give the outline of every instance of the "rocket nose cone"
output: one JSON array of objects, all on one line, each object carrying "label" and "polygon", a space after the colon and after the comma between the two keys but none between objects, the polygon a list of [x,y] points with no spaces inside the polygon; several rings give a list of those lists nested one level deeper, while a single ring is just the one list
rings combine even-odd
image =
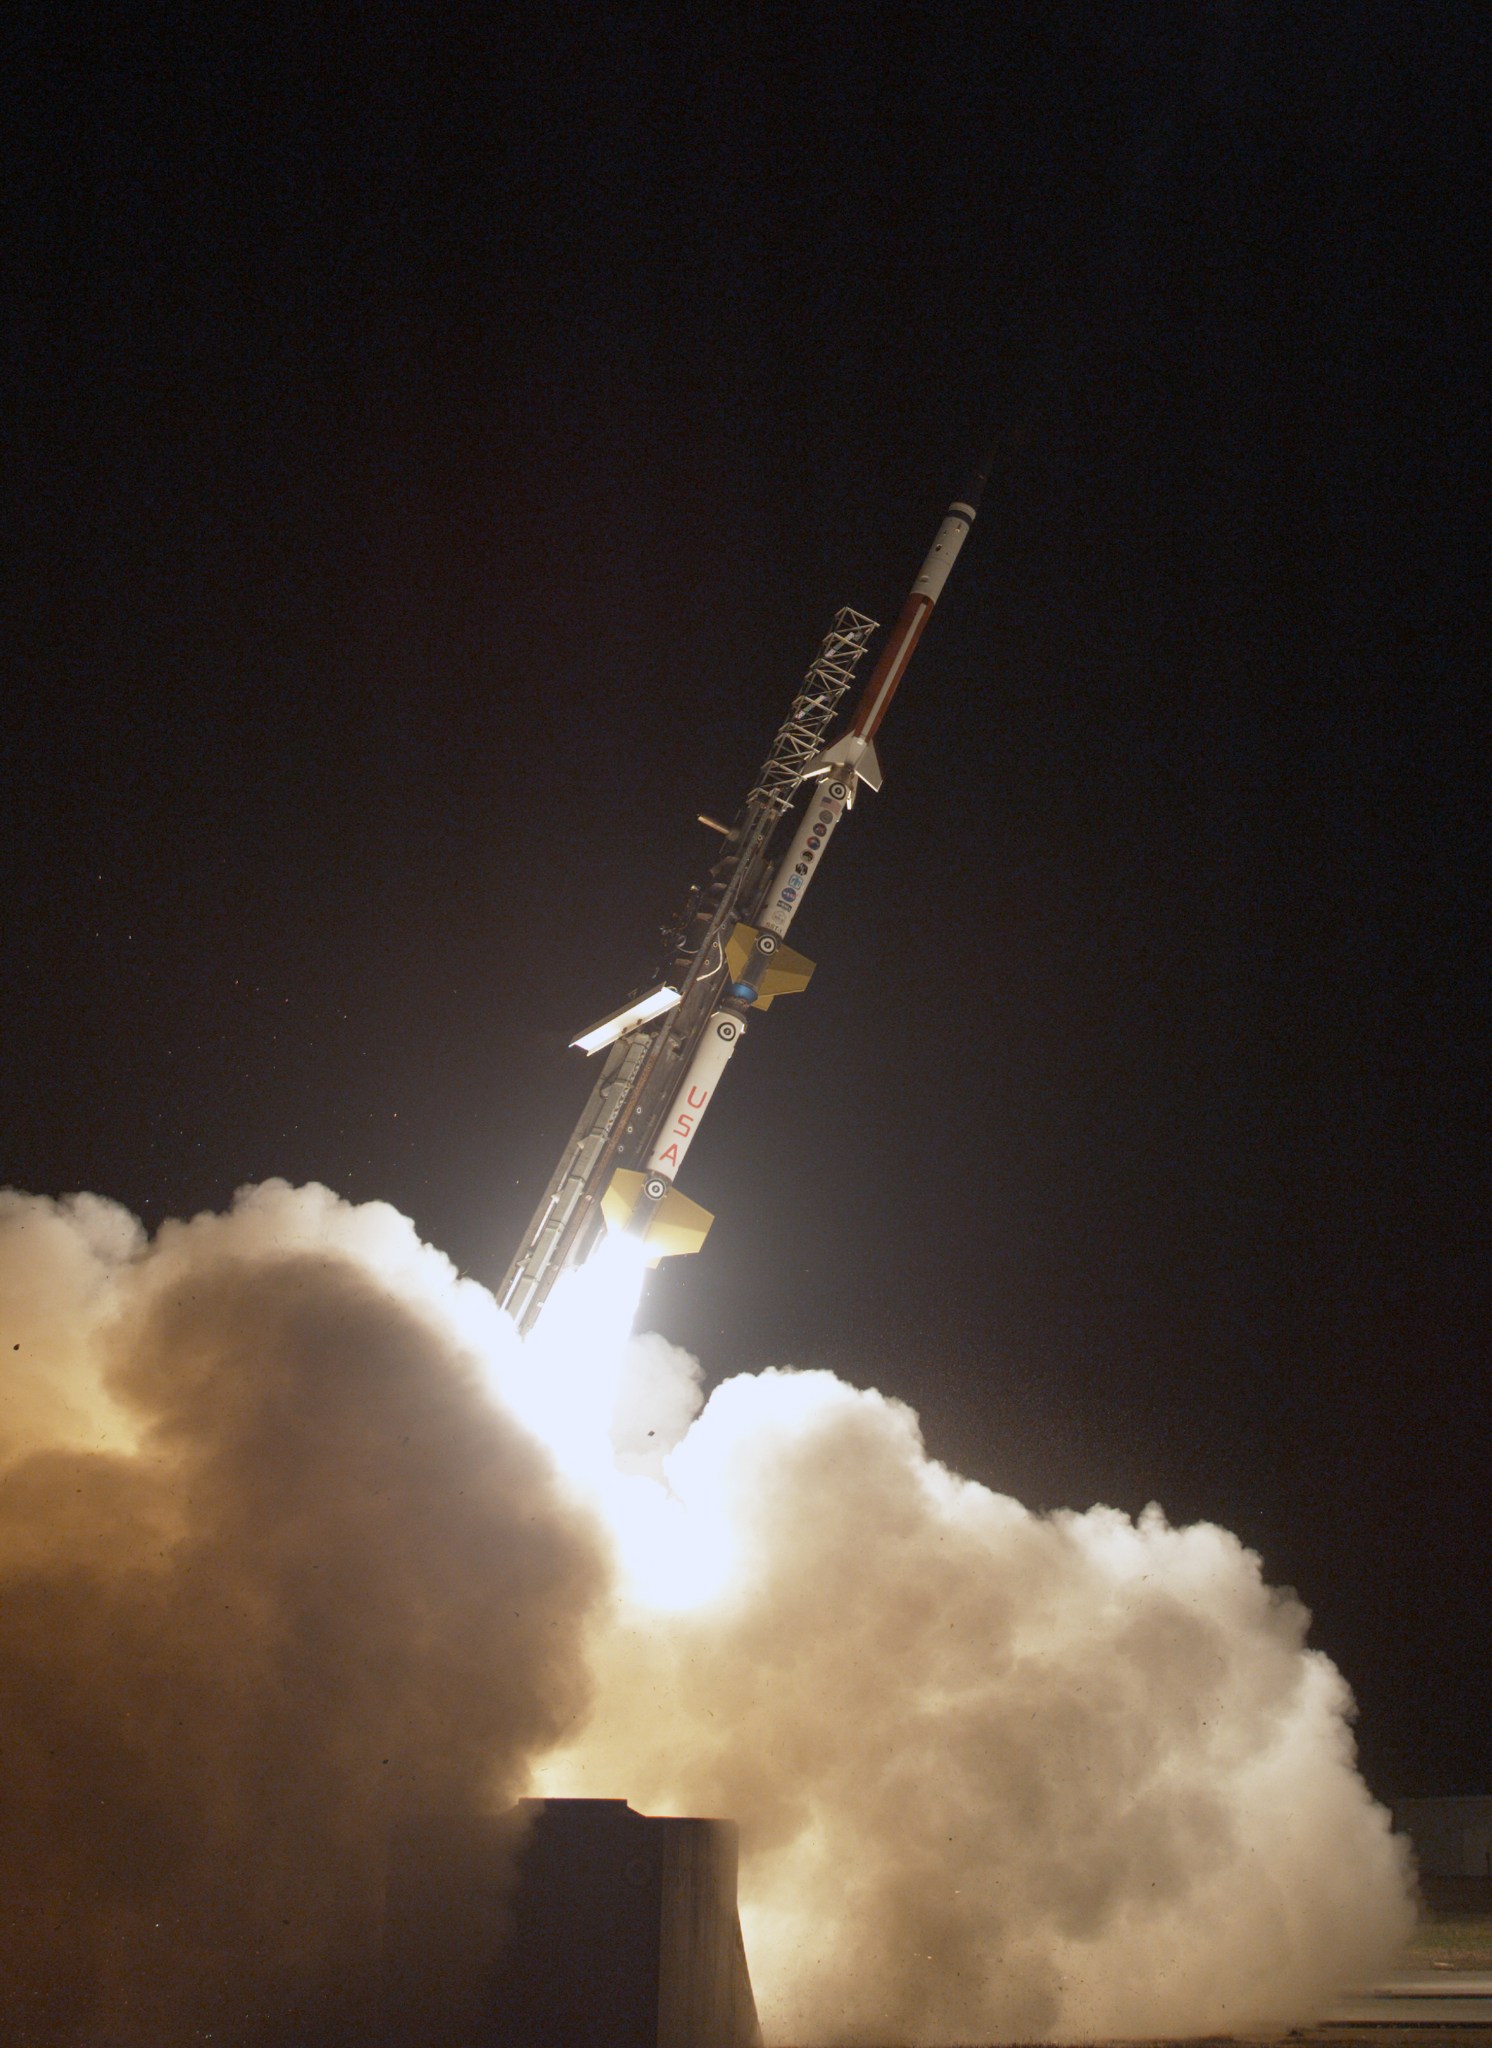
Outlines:
[{"label": "rocket nose cone", "polygon": [[1027,428],[1019,424],[1003,429],[993,440],[983,460],[979,465],[963,498],[963,502],[977,513],[983,491],[996,464],[1002,456],[1007,456],[1026,445],[1030,437]]},{"label": "rocket nose cone", "polygon": [[984,488],[1001,457],[1011,457],[1033,437],[1026,426],[1004,426],[989,447],[989,453],[978,466],[964,494],[964,503],[978,513],[978,503],[984,494]]},{"label": "rocket nose cone", "polygon": [[997,452],[996,448],[991,448],[978,467],[962,497],[962,502],[977,513]]}]

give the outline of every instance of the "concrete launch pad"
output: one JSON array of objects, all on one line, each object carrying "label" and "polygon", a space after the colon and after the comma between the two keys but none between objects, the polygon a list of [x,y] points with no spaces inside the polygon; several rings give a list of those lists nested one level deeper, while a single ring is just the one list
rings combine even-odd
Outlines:
[{"label": "concrete launch pad", "polygon": [[1492,2048],[1492,2024],[1469,2022],[1448,2026],[1436,2022],[1416,2023],[1370,2023],[1359,2025],[1328,2025],[1291,2035],[1289,2039],[1310,2048]]},{"label": "concrete launch pad", "polygon": [[1344,1999],[1329,2016],[1332,2025],[1351,2027],[1448,2027],[1458,2030],[1482,2027],[1492,2034],[1492,1971],[1400,1971],[1382,1984]]}]

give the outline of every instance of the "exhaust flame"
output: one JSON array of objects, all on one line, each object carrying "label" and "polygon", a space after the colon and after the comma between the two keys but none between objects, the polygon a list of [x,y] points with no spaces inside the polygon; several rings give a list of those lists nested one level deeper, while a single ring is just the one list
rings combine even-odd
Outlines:
[{"label": "exhaust flame", "polygon": [[626,1797],[645,1811],[728,1814],[741,1822],[743,1925],[768,2040],[927,2043],[1244,2032],[1307,2021],[1386,1963],[1411,1922],[1402,1849],[1355,1773],[1344,1681],[1305,1641],[1306,1613],[1226,1531],[1107,1510],[1038,1516],[928,1459],[911,1410],[821,1372],[770,1372],[727,1380],[703,1404],[699,1364],[657,1336],[629,1337],[644,1272],[632,1245],[612,1241],[556,1295],[529,1342],[395,1212],[273,1182],[151,1241],[113,1204],[0,1195],[0,1333],[11,1370],[0,1458],[0,1737],[11,1765],[0,1811],[0,1954],[12,1995],[0,2040],[170,2048],[205,2033],[265,2043],[292,2027],[319,2047],[367,2031],[345,1987],[370,1982],[380,1845],[400,1812],[477,1810],[530,1790]]},{"label": "exhaust flame", "polygon": [[586,1265],[561,1277],[539,1322],[495,1384],[500,1396],[549,1449],[560,1469],[600,1514],[612,1542],[623,1591],[644,1608],[665,1612],[696,1606],[719,1595],[736,1561],[731,1530],[707,1497],[669,1469],[668,1456],[700,1407],[697,1364],[658,1337],[634,1343],[631,1334],[647,1272],[647,1248],[624,1232],[606,1237]]},{"label": "exhaust flame", "polygon": [[647,1248],[625,1234],[606,1237],[586,1265],[559,1278],[542,1317],[520,1350],[505,1345],[493,1358],[495,1390],[513,1413],[547,1446],[562,1470],[573,1482],[593,1487],[603,1486],[614,1469],[609,1423],[619,1397],[627,1346],[646,1276]]}]

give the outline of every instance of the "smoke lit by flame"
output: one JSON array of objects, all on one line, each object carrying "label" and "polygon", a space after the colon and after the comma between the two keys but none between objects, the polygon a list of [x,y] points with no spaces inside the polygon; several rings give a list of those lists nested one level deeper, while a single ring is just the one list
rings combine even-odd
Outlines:
[{"label": "smoke lit by flame", "polygon": [[11,1762],[4,1818],[0,1958],[28,2043],[105,2039],[136,2048],[241,2034],[246,2004],[317,2039],[315,2012],[347,2014],[347,1985],[371,1982],[379,1857],[399,1813],[473,1811],[530,1790],[627,1798],[643,1812],[729,1815],[741,1823],[743,1929],[768,2041],[933,2043],[1243,2032],[1309,2020],[1385,1964],[1412,1919],[1400,1849],[1354,1770],[1345,1683],[1305,1641],[1306,1613],[1227,1531],[1107,1510],[1039,1516],[930,1460],[910,1409],[820,1371],[772,1371],[726,1380],[704,1402],[700,1364],[657,1336],[630,1336],[644,1272],[634,1246],[613,1240],[558,1290],[529,1341],[395,1211],[272,1182],[153,1240],[112,1203],[0,1195],[0,1320],[10,1372],[0,1443],[0,1739]]},{"label": "smoke lit by flame", "polygon": [[1265,1586],[1257,1559],[1219,1528],[1172,1529],[1158,1510],[1036,1516],[929,1461],[910,1410],[820,1372],[769,1372],[725,1382],[702,1411],[697,1363],[658,1338],[628,1338],[642,1279],[631,1245],[621,1239],[566,1282],[521,1356],[521,1411],[605,1521],[620,1565],[619,1597],[590,1640],[601,1695],[591,1720],[536,1772],[538,1791],[628,1797],[652,1811],[733,1813],[743,1824],[743,1920],[769,2039],[946,2041],[1281,2028],[1322,2011],[1338,1988],[1380,1967],[1409,1924],[1400,1854],[1352,1768],[1346,1687],[1326,1660],[1304,1648],[1305,1610]]}]

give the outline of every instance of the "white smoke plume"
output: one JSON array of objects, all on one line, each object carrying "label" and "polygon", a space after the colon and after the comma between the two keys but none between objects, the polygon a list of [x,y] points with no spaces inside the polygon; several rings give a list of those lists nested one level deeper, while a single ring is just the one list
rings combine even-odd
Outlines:
[{"label": "white smoke plume", "polygon": [[0,2041],[158,2048],[185,2041],[362,2042],[375,2001],[384,1855],[391,1822],[408,1813],[479,1812],[524,1791],[531,1763],[582,1711],[588,1688],[579,1629],[606,1576],[599,1530],[557,1487],[547,1454],[492,1403],[469,1338],[482,1303],[392,1210],[273,1184],[245,1193],[231,1215],[166,1227],[153,1243],[113,1204],[0,1195],[0,1340],[8,1367],[0,1478]]},{"label": "white smoke plume", "polygon": [[831,2043],[939,2043],[1248,2033],[1310,2020],[1390,1961],[1413,1921],[1402,1849],[1354,1769],[1348,1690],[1332,1664],[1303,1645],[1308,1617],[1296,1598],[1267,1588],[1257,1558],[1219,1527],[1171,1528],[1154,1507],[1136,1522],[1107,1508],[1039,1517],[928,1460],[910,1410],[822,1373],[770,1373],[725,1382],[667,1460],[668,1478],[717,1579],[714,1597],[682,1613],[630,1606],[604,1623],[593,1652],[599,1708],[580,1740],[544,1770],[549,1789],[623,1790],[644,1810],[730,1814],[742,1824],[744,1930],[768,2040]]},{"label": "white smoke plume", "polygon": [[[270,2040],[292,2015],[301,2039],[336,2039],[329,2002],[365,1953],[382,1835],[397,1812],[474,1810],[527,1790],[624,1797],[643,1812],[729,1815],[741,1824],[743,1925],[768,2042],[914,2044],[1246,2032],[1309,2020],[1388,1961],[1412,1920],[1403,1854],[1354,1769],[1347,1687],[1305,1640],[1306,1613],[1226,1531],[1107,1511],[1037,1516],[928,1460],[910,1410],[815,1371],[729,1380],[702,1409],[700,1366],[655,1336],[624,1344],[640,1275],[620,1257],[595,1259],[522,1347],[492,1303],[390,1210],[272,1184],[151,1243],[111,1204],[0,1197],[0,1333],[15,1381],[0,1451],[1,1964],[31,2003],[25,2041],[177,2042],[218,2021],[222,2038]],[[230,2012],[221,1988],[231,1964],[242,1996]]]}]

